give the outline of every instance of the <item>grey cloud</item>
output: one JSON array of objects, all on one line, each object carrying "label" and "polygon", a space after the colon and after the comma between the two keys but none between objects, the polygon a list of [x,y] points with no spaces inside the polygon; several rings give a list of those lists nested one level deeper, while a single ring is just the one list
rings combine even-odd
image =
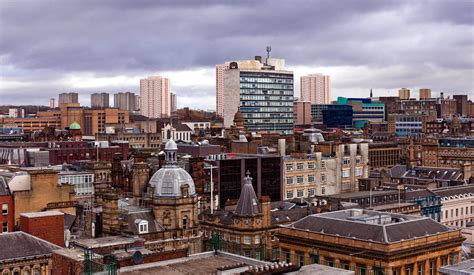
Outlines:
[{"label": "grey cloud", "polygon": [[[325,66],[366,66],[375,70],[392,66],[402,65],[408,68],[430,64],[440,70],[474,70],[474,2],[468,0],[446,1],[353,0],[335,1],[331,0],[319,1],[163,1],[46,1],[3,1],[0,5],[0,68],[10,67],[14,69],[0,72],[0,76],[27,81],[31,78],[39,79],[43,76],[47,79],[77,73],[93,73],[98,76],[129,75],[147,74],[158,71],[192,69],[196,67],[211,67],[226,60],[250,58],[254,55],[263,55],[265,46],[272,45],[273,49],[272,55],[285,58],[288,65]],[[460,80],[463,90],[473,90],[473,79]],[[182,93],[195,94],[203,84],[197,83],[195,87],[183,88]],[[16,92],[0,88],[0,93],[5,96]],[[426,72],[416,70],[414,78],[422,78]],[[65,88],[52,85],[51,89],[56,93]],[[17,92],[31,93],[36,87],[31,87]],[[382,78],[387,84],[392,80]]]}]

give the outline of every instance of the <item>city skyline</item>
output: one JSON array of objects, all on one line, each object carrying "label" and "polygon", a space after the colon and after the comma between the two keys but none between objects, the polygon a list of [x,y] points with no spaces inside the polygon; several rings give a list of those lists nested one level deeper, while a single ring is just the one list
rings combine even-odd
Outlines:
[{"label": "city skyline", "polygon": [[[445,95],[462,94],[470,95],[473,91],[474,40],[473,15],[473,4],[469,1],[411,3],[407,1],[343,1],[339,2],[327,1],[289,3],[245,2],[226,4],[211,1],[204,4],[189,2],[140,3],[115,1],[111,3],[77,2],[62,6],[52,1],[36,2],[5,2],[0,5],[0,24],[5,27],[0,38],[0,86],[1,104],[48,104],[47,99],[40,101],[31,95],[39,95],[49,99],[64,91],[78,92],[81,105],[90,105],[90,94],[105,91],[111,94],[126,91],[139,92],[139,80],[151,75],[159,75],[172,79],[171,92],[178,95],[178,108],[185,106],[203,109],[215,109],[215,65],[232,60],[252,59],[254,55],[265,55],[265,46],[272,46],[272,57],[285,59],[287,69],[294,71],[295,95],[299,95],[299,77],[318,72],[332,77],[332,101],[339,96],[367,97],[372,88],[375,97],[382,95],[396,95],[402,86],[417,92],[419,88],[430,88],[434,97],[443,91]],[[172,17],[177,24],[159,23]],[[93,28],[88,27],[83,22],[92,22]],[[259,14],[266,9],[268,18]],[[270,16],[284,11],[283,16]],[[190,16],[197,11],[201,16]]]}]

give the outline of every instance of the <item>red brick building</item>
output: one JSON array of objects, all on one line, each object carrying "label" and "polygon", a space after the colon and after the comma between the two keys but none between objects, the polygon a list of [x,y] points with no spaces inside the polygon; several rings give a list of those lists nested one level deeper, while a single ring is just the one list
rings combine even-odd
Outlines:
[{"label": "red brick building", "polygon": [[0,204],[2,212],[0,218],[0,222],[1,226],[0,229],[0,233],[7,232],[12,232],[14,229],[14,210],[13,199],[9,190],[8,185],[6,182],[0,179]]},{"label": "red brick building", "polygon": [[64,246],[64,213],[57,211],[46,211],[44,212],[38,212],[22,213],[20,216],[20,230],[27,233],[42,239],[59,246]]}]

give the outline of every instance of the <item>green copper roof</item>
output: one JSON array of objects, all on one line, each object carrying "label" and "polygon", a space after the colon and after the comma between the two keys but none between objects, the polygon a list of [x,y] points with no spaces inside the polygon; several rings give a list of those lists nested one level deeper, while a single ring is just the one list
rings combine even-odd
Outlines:
[{"label": "green copper roof", "polygon": [[72,130],[80,130],[81,128],[82,127],[78,124],[80,123],[78,123],[74,121],[74,122],[70,124],[69,129]]}]

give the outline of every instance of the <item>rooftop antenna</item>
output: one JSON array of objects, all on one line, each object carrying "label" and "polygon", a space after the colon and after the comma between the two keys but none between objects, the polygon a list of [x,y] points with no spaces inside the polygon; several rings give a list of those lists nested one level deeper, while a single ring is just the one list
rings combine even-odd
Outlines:
[{"label": "rooftop antenna", "polygon": [[266,48],[267,56],[267,64],[268,62],[269,57],[270,59],[271,46],[267,46]]}]

